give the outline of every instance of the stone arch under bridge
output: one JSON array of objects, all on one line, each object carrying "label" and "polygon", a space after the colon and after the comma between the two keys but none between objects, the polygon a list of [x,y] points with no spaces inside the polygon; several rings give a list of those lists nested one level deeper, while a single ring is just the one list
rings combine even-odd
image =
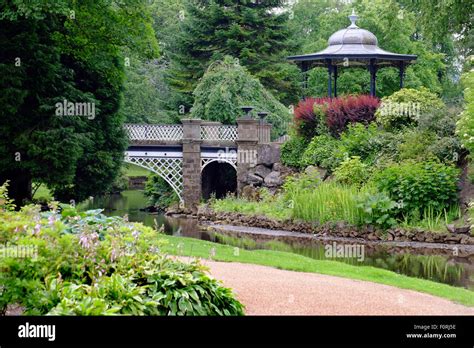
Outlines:
[{"label": "stone arch under bridge", "polygon": [[237,125],[223,125],[217,122],[207,122],[197,119],[184,119],[180,125],[142,125],[126,124],[125,128],[128,134],[130,145],[125,154],[125,162],[137,165],[149,170],[159,175],[170,185],[186,208],[195,210],[202,196],[201,175],[204,169],[212,163],[227,163],[235,169],[237,174],[237,193],[240,193],[242,188],[246,181],[249,170],[257,165],[262,160],[268,163],[278,163],[280,158],[279,144],[270,142],[271,125],[256,119],[241,118],[237,120]]}]

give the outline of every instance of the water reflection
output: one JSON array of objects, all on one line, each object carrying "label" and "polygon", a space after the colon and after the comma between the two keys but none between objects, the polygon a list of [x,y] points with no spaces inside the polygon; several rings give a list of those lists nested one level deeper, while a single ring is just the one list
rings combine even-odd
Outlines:
[{"label": "water reflection", "polygon": [[422,252],[432,252],[432,250],[419,250],[420,254],[404,252],[394,252],[384,245],[366,245],[363,262],[354,257],[350,258],[333,258],[327,257],[325,247],[326,243],[314,240],[308,241],[283,240],[277,236],[270,239],[264,239],[260,236],[243,236],[236,237],[234,233],[209,232],[211,241],[247,249],[266,249],[296,253],[311,258],[321,260],[335,260],[357,266],[363,265],[386,269],[402,274],[467,288],[474,291],[474,257],[458,257],[443,255],[423,255]]},{"label": "water reflection", "polygon": [[[183,218],[178,219],[168,218],[161,214],[154,214],[139,210],[147,205],[147,199],[141,190],[131,190],[118,194],[96,197],[80,205],[78,209],[104,209],[104,214],[118,216],[128,215],[129,221],[141,222],[149,226],[163,226],[166,234],[201,239],[248,249],[268,249],[295,253],[316,259],[328,259],[325,254],[324,243],[320,241],[282,238],[271,236],[262,239],[262,236],[253,236],[249,234],[238,236],[234,233],[220,233],[203,231],[198,228],[195,220]],[[364,259],[361,263],[354,258],[339,258],[335,260],[355,265],[364,265],[391,270],[400,274],[427,279],[452,285],[465,287],[474,291],[474,257],[457,257],[446,255],[430,255],[428,250],[419,250],[415,253],[402,250],[393,251],[382,245],[366,246]]]}]

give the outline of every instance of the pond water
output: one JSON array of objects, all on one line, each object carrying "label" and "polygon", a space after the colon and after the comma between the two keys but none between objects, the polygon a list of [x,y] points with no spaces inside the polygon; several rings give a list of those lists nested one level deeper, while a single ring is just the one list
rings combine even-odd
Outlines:
[{"label": "pond water", "polygon": [[[147,206],[147,199],[141,190],[129,190],[121,193],[98,197],[83,203],[78,207],[82,209],[104,209],[104,214],[111,216],[121,216],[128,215],[129,221],[141,222],[149,226],[163,226],[166,234],[201,239],[248,249],[267,249],[292,252],[316,259],[328,259],[325,246],[332,243],[306,238],[286,238],[282,236],[265,236],[248,233],[244,235],[230,232],[212,232],[200,229],[197,225],[197,221],[191,219],[166,217],[162,214],[150,213],[139,210]],[[366,265],[391,270],[398,273],[467,288],[474,291],[474,256],[455,256],[449,252],[442,253],[427,249],[407,249],[399,248],[395,250],[382,245],[365,245],[363,261],[359,257],[347,258],[339,258],[335,260],[356,265]]]}]

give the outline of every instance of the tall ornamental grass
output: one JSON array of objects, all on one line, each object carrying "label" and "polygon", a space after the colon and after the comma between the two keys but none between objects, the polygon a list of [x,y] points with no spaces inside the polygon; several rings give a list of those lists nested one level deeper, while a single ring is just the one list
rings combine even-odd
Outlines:
[{"label": "tall ornamental grass", "polygon": [[325,223],[331,221],[344,221],[356,225],[363,224],[365,215],[363,210],[357,206],[357,198],[361,192],[368,192],[370,188],[365,188],[359,189],[354,186],[343,185],[333,182],[324,182],[315,189],[310,191],[303,191],[298,193],[293,196],[293,217],[307,221],[317,221],[321,223]]}]

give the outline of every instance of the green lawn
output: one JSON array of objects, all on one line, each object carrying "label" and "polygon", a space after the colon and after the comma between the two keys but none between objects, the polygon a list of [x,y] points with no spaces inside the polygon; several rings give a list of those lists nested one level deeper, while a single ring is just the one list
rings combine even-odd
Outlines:
[{"label": "green lawn", "polygon": [[164,252],[175,255],[209,258],[219,261],[237,262],[264,265],[287,270],[316,273],[374,282],[394,286],[400,288],[415,290],[451,300],[469,306],[474,306],[474,292],[464,289],[430,281],[401,275],[387,270],[366,266],[354,266],[335,261],[318,260],[291,253],[266,250],[248,250],[238,249],[234,247],[190,238],[163,235],[162,237],[170,243],[163,247]]},{"label": "green lawn", "polygon": [[152,172],[141,167],[133,164],[125,163],[123,166],[125,170],[125,173],[127,177],[143,176],[147,176]]},{"label": "green lawn", "polygon": [[52,199],[52,194],[48,188],[45,184],[41,184],[40,186],[35,193],[33,197],[35,199],[43,199],[48,201]]}]

